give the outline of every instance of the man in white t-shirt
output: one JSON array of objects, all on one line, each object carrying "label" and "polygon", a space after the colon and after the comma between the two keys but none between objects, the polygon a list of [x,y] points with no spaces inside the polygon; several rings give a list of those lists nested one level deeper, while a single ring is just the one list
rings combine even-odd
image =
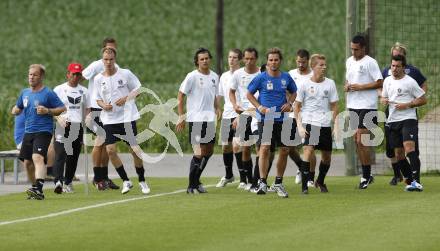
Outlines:
[{"label": "man in white t-shirt", "polygon": [[404,188],[407,191],[423,191],[423,187],[420,183],[420,160],[416,148],[416,143],[418,139],[418,124],[416,111],[415,107],[421,106],[427,103],[425,92],[414,79],[405,74],[406,58],[402,55],[392,56],[391,67],[392,76],[386,78],[383,85],[382,96],[382,102],[389,106],[389,114],[387,120],[390,132],[389,138],[391,147],[395,149],[395,155],[398,161],[403,161],[408,157],[411,168],[411,175],[407,178],[412,182]]},{"label": "man in white t-shirt", "polygon": [[[241,149],[234,138],[235,136],[235,131],[236,119],[238,115],[235,111],[229,97],[229,93],[231,86],[231,79],[234,72],[240,68],[240,63],[242,59],[243,55],[240,49],[235,48],[230,50],[228,56],[228,60],[229,70],[223,73],[220,78],[219,89],[219,98],[221,95],[224,99],[224,107],[222,116],[221,135],[221,140],[223,147],[223,158],[226,174],[221,178],[216,187],[224,187],[235,180],[233,174],[232,168],[234,155],[235,155],[237,165],[239,170],[242,170],[242,156]],[[220,100],[218,102],[220,105]]]},{"label": "man in white t-shirt", "polygon": [[351,41],[351,48],[352,56],[347,59],[346,64],[346,79],[344,89],[347,93],[346,98],[346,103],[347,107],[350,112],[350,127],[354,130],[356,130],[355,137],[357,152],[362,168],[362,177],[359,185],[359,189],[366,189],[370,183],[374,180],[371,174],[371,159],[370,157],[371,147],[363,144],[361,137],[364,134],[370,135],[370,129],[377,127],[377,114],[378,104],[377,106],[378,93],[377,89],[382,87],[383,78],[379,67],[376,60],[366,54],[366,40],[364,36],[356,35]]},{"label": "man in white t-shirt", "polygon": [[[298,124],[298,130],[301,136],[304,140],[303,150],[304,154],[304,159],[303,164],[300,168],[302,173],[302,193],[307,195],[308,191],[307,177],[309,174],[311,159],[316,159],[315,150],[321,150],[321,162],[319,166],[319,175],[314,184],[324,193],[328,192],[327,186],[324,182],[325,177],[330,167],[331,162],[332,144],[332,123],[336,126],[335,119],[338,113],[338,107],[337,103],[339,99],[334,81],[325,77],[327,65],[325,55],[315,54],[311,56],[310,64],[313,70],[313,75],[311,79],[303,82],[297,94],[295,105],[295,112]],[[338,131],[334,125],[333,132]]]},{"label": "man in white t-shirt", "polygon": [[[99,86],[94,86],[94,80],[95,76],[104,71],[104,65],[102,58],[93,62],[83,70],[82,74],[84,79],[89,80],[88,89],[91,101],[91,118],[92,122],[91,129],[88,128],[89,131],[96,135],[95,143],[92,152],[92,156],[94,177],[93,181],[98,190],[113,189],[118,189],[120,188],[109,179],[108,175],[108,167],[109,159],[104,144],[105,132],[103,128],[103,125],[100,119],[100,114],[102,110],[96,102],[96,96]],[[102,43],[102,48],[110,47],[116,49],[117,47],[116,40],[113,38],[105,38]],[[117,63],[116,66],[118,68]]]},{"label": "man in white t-shirt", "polygon": [[72,181],[74,177],[77,166],[78,160],[81,150],[83,135],[83,120],[90,112],[90,99],[87,88],[79,84],[82,78],[82,73],[83,68],[81,64],[77,63],[72,63],[68,65],[67,79],[68,81],[55,87],[54,91],[68,110],[55,118],[57,122],[54,139],[55,160],[54,165],[55,187],[54,192],[58,194],[64,193],[73,193],[73,188]]},{"label": "man in white t-shirt", "polygon": [[[310,54],[307,50],[303,49],[299,49],[296,54],[296,62],[297,68],[292,70],[288,72],[294,81],[296,85],[299,91],[304,82],[309,80],[313,76],[313,72],[309,65]],[[297,184],[301,183],[301,173],[299,169],[302,165],[302,161],[297,149],[297,146],[291,146],[289,150],[289,157],[294,161],[298,168],[297,173],[295,179],[295,183]],[[315,174],[316,159],[314,159],[314,154],[310,162],[310,176],[309,174],[310,179],[308,182],[309,187],[313,186]],[[294,111],[288,115],[292,118],[295,119]],[[293,128],[296,128],[296,121],[294,121],[295,125]]]},{"label": "man in white t-shirt", "polygon": [[251,188],[251,184],[254,183],[252,175],[252,168],[253,166],[251,156],[251,147],[253,143],[251,137],[253,135],[251,127],[252,117],[255,117],[256,108],[253,106],[247,98],[247,88],[250,82],[261,72],[257,65],[258,55],[258,51],[254,48],[246,48],[244,51],[244,60],[245,66],[235,71],[232,77],[232,81],[229,96],[234,109],[239,114],[239,120],[237,128],[237,134],[239,138],[239,142],[242,148],[242,170],[240,170],[240,183],[237,189],[243,189],[248,190]]},{"label": "man in white t-shirt", "polygon": [[[200,48],[195,52],[194,59],[194,63],[197,69],[187,74],[179,89],[178,98],[178,108],[179,120],[176,125],[176,131],[181,132],[185,127],[185,122],[188,121],[189,131],[189,139],[193,149],[194,154],[190,164],[189,179],[189,184],[187,190],[187,194],[203,193],[207,192],[200,181],[201,175],[213,153],[213,149],[215,141],[216,119],[220,118],[221,114],[216,97],[218,94],[219,79],[217,74],[210,70],[210,64],[212,57],[208,49]],[[186,116],[184,110],[185,96],[186,98]]]},{"label": "man in white t-shirt", "polygon": [[104,71],[96,76],[93,84],[99,86],[96,96],[98,105],[102,108],[101,119],[106,135],[104,142],[108,156],[120,177],[123,181],[122,194],[128,193],[133,186],[125,171],[124,166],[117,153],[116,143],[122,139],[125,143],[129,145],[134,161],[134,165],[138,178],[140,189],[143,194],[150,194],[150,189],[145,181],[143,162],[135,150],[139,148],[136,138],[137,132],[136,121],[141,117],[135,103],[135,99],[139,92],[141,84],[138,78],[129,70],[116,67],[116,49],[109,47],[103,48],[102,59],[104,66]]},{"label": "man in white t-shirt", "polygon": [[[389,183],[391,185],[397,185],[399,182],[404,181],[409,185],[410,181],[406,178],[411,176],[411,167],[409,163],[406,158],[401,161],[397,161],[394,154],[394,149],[390,145],[389,134],[389,128],[387,124],[384,127],[384,131],[386,151],[386,156],[390,159],[394,175],[393,176]],[[428,89],[426,77],[422,73],[418,68],[412,65],[407,63],[405,67],[405,73],[416,81],[420,87],[424,90],[426,95]],[[391,56],[402,55],[406,57],[407,51],[406,47],[402,43],[397,42],[391,47],[390,52]],[[382,70],[382,74],[384,78],[392,75],[391,70],[389,65]],[[389,112],[388,105],[385,110],[385,115],[388,116]],[[416,152],[419,152],[418,146],[418,142],[416,142]]]}]

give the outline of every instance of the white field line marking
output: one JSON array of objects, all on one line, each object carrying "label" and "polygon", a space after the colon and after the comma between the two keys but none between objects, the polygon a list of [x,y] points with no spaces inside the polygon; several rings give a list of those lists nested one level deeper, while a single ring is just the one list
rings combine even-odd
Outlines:
[{"label": "white field line marking", "polygon": [[[32,221],[44,219],[51,218],[59,216],[71,214],[73,213],[87,210],[97,208],[118,204],[134,201],[159,197],[181,193],[186,192],[186,189],[181,189],[171,192],[163,193],[133,198],[107,202],[78,208],[71,209],[54,213],[52,213],[45,215],[27,218],[17,219],[18,220],[4,221],[0,222],[0,226]],[[205,187],[215,187],[215,183],[210,185],[206,185]],[[235,183],[237,182],[232,182]]]}]

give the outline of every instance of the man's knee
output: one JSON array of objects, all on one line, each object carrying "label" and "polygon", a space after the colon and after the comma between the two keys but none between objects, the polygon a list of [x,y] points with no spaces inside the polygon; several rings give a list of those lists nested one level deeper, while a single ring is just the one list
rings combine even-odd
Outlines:
[{"label": "man's knee", "polygon": [[117,156],[117,152],[116,147],[113,143],[112,145],[107,145],[106,147],[106,151],[109,157],[113,157]]}]

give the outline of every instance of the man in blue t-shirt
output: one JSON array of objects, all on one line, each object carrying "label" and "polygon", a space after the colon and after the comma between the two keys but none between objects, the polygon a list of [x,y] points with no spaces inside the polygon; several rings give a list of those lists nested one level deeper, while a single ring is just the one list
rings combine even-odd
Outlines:
[{"label": "man in blue t-shirt", "polygon": [[[390,136],[390,128],[386,123],[384,129],[385,136],[386,152],[386,157],[390,158],[393,171],[394,175],[389,184],[394,186],[403,180],[402,173],[405,178],[411,177],[411,170],[409,162],[405,159],[400,161],[397,160],[395,156],[394,149],[390,145],[389,134]],[[405,74],[413,78],[424,91],[427,92],[427,86],[426,77],[422,74],[418,68],[412,65],[408,64],[405,67]],[[402,43],[396,42],[391,48],[391,56],[401,55],[406,57],[407,49]],[[388,66],[383,69],[382,74],[384,79],[389,76],[391,76],[390,66]],[[418,137],[415,143],[416,143],[416,150],[417,154],[419,153],[418,142]],[[388,117],[389,110],[387,105],[385,112],[386,116]]]},{"label": "man in blue t-shirt", "polygon": [[[251,82],[248,87],[247,98],[257,109],[259,139],[261,143],[259,155],[260,177],[257,194],[265,194],[267,191],[267,181],[269,161],[269,157],[271,145],[280,146],[280,151],[277,166],[277,173],[274,186],[272,188],[277,192],[278,196],[286,198],[288,195],[282,183],[282,180],[286,166],[289,147],[284,144],[281,139],[283,123],[284,119],[287,118],[287,113],[291,111],[293,103],[296,97],[296,84],[288,73],[281,72],[280,67],[282,60],[282,54],[279,48],[270,48],[266,55],[267,61],[266,71],[256,76]],[[259,93],[257,101],[254,95],[257,91]],[[286,92],[290,93],[287,99]]]},{"label": "man in blue t-shirt", "polygon": [[25,117],[25,131],[19,157],[23,159],[26,169],[30,170],[33,162],[35,169],[35,176],[36,180],[32,187],[27,190],[28,198],[41,200],[45,198],[42,190],[47,170],[44,161],[47,154],[47,150],[51,140],[53,128],[53,116],[57,116],[66,110],[65,106],[53,91],[43,85],[43,81],[45,73],[45,69],[43,65],[39,64],[32,64],[29,68],[28,80],[30,87],[23,90],[17,100],[16,104],[12,110],[12,114],[17,115],[23,112]]}]

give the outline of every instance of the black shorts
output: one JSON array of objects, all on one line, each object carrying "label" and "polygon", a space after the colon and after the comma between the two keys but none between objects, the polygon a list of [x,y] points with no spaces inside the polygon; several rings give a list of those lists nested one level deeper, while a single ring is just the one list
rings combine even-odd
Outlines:
[{"label": "black shorts", "polygon": [[349,109],[350,113],[349,120],[350,127],[352,130],[361,129],[371,128],[378,125],[378,121],[377,119],[378,115],[377,110],[373,109]]},{"label": "black shorts", "polygon": [[[394,149],[391,145],[390,132],[390,126],[389,124],[385,124],[384,129],[385,142],[386,152],[386,156],[389,158],[393,158],[395,157],[395,153]],[[416,153],[419,154],[419,146],[418,137],[413,141],[415,141],[415,145]]]},{"label": "black shorts", "polygon": [[[249,142],[245,142],[251,140],[251,137],[253,134],[251,127],[252,121],[252,116],[248,115],[241,114],[239,118],[239,123],[237,126],[236,135],[234,135],[240,139],[240,142],[244,142],[249,143]],[[256,142],[251,142],[253,144]]]},{"label": "black shorts", "polygon": [[113,144],[121,140],[125,142],[127,144],[131,146],[135,146],[138,145],[136,138],[137,132],[136,120],[131,122],[115,124],[110,124],[104,125],[105,134],[106,134],[104,143],[107,145],[109,144]]},{"label": "black shorts", "polygon": [[395,148],[402,148],[403,146],[403,142],[407,141],[411,141],[418,142],[418,121],[414,119],[407,119],[409,120],[405,120],[397,122],[393,122],[389,123],[390,135],[389,134],[390,147]]},{"label": "black shorts", "polygon": [[97,135],[103,136],[105,135],[105,131],[104,126],[101,120],[100,121],[100,116],[102,109],[98,108],[91,108],[92,125],[90,127],[87,127],[87,131],[88,133],[92,133],[96,136]]},{"label": "black shorts", "polygon": [[303,125],[308,133],[309,134],[305,136],[303,145],[314,146],[315,149],[319,150],[328,151],[332,151],[332,132],[331,127],[322,127],[316,126],[309,124],[305,124]]},{"label": "black shorts", "polygon": [[221,124],[220,135],[222,144],[225,145],[232,142],[233,138],[235,134],[235,130],[232,126],[232,122],[237,118],[228,118],[226,119],[222,119]]},{"label": "black shorts", "polygon": [[25,133],[23,138],[22,145],[20,151],[19,158],[21,159],[28,160],[32,160],[32,154],[38,154],[42,155],[46,160],[47,156],[47,152],[52,138],[52,134],[48,132],[39,132],[35,133]]},{"label": "black shorts", "polygon": [[[283,147],[287,146],[282,142],[282,132],[283,122],[279,121],[273,121],[273,127],[271,132],[266,130],[270,129],[269,128],[267,123],[270,121],[266,121],[262,120],[263,121],[258,122],[258,138],[257,145],[269,145],[274,148],[277,147]],[[266,122],[266,126],[265,128],[265,124]]]},{"label": "black shorts", "polygon": [[215,123],[214,121],[212,122],[188,122],[189,128],[189,142],[191,145],[206,144],[214,144],[216,139],[215,136],[216,130]]}]

